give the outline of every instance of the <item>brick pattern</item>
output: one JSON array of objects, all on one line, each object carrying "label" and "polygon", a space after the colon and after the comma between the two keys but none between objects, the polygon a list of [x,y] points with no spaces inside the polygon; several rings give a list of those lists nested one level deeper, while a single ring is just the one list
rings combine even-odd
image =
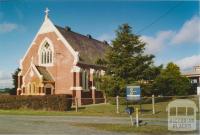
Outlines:
[{"label": "brick pattern", "polygon": [[[82,84],[81,77],[82,77],[81,72],[72,72],[73,66],[74,58],[73,56],[54,32],[48,32],[50,33],[42,34],[38,35],[38,36],[34,42],[25,58],[22,62],[21,77],[19,77],[19,81],[20,93],[24,93],[24,91],[28,91],[28,84],[32,83],[36,83],[37,91],[36,95],[44,95],[45,93],[45,84],[52,84],[54,87],[52,95],[53,94],[68,94],[72,95],[72,96],[80,99],[83,98],[92,98],[94,99],[86,100],[79,100],[79,104],[88,104],[95,103],[95,97],[102,98],[103,98],[103,94],[99,91],[92,90],[93,84],[94,84],[93,79],[93,74],[89,74],[89,91],[85,91],[81,90],[81,82]],[[39,66],[39,55],[38,51],[42,42],[46,37],[51,40],[54,50],[53,66],[48,66],[46,67],[48,72],[50,73],[54,80],[54,82],[42,82],[41,78],[38,75],[35,70],[29,70],[31,63],[31,61],[34,65]],[[89,72],[91,67],[87,65],[82,66],[84,67],[78,66],[83,69],[81,70],[86,70]],[[22,76],[24,81],[22,83]],[[25,93],[28,95],[31,93]],[[20,86],[24,86],[23,88]]]}]

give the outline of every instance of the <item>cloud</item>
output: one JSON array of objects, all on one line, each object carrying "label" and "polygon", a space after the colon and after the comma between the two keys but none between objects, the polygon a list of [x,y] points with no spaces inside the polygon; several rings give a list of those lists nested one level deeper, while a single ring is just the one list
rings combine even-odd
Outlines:
[{"label": "cloud", "polygon": [[5,33],[10,32],[16,29],[17,29],[18,25],[13,23],[1,23],[0,26],[0,33]]},{"label": "cloud", "polygon": [[193,66],[200,65],[200,55],[194,55],[192,56],[186,57],[176,61],[175,62],[182,70],[186,70],[192,68]]},{"label": "cloud", "polygon": [[185,22],[181,29],[179,30],[172,40],[172,43],[175,44],[190,43],[200,43],[200,17],[198,16],[194,16],[193,18]]},{"label": "cloud", "polygon": [[0,72],[0,88],[9,88],[13,87],[12,83],[11,74],[5,73],[1,71]]},{"label": "cloud", "polygon": [[195,16],[188,20],[186,21],[178,32],[172,30],[162,31],[161,31],[154,36],[147,36],[145,35],[141,36],[141,39],[145,42],[147,43],[146,50],[147,53],[155,54],[163,50],[164,47],[171,45],[184,44],[188,44],[195,43],[200,44],[200,17]]},{"label": "cloud", "polygon": [[149,54],[154,54],[162,50],[162,49],[166,43],[173,35],[174,34],[173,31],[162,31],[158,33],[157,33],[155,37],[147,36],[141,36],[142,42],[143,40],[146,44],[147,43],[145,52]]},{"label": "cloud", "polygon": [[114,34],[107,34],[105,33],[96,38],[99,39],[97,40],[104,41],[104,40],[107,41],[110,45],[111,42],[114,38],[115,37]]}]

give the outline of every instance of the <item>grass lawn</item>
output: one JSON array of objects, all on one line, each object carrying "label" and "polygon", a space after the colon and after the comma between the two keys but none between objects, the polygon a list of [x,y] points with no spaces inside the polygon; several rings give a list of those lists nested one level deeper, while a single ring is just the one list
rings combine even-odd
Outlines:
[{"label": "grass lawn", "polygon": [[[127,113],[124,111],[126,107],[127,106],[121,105],[119,107],[119,114],[116,113],[116,105],[106,104],[96,104],[98,105],[94,105],[84,106],[79,108],[78,112],[75,111],[75,108],[72,108],[72,110],[65,112],[52,111],[40,110],[21,109],[17,110],[0,110],[0,115],[37,115],[47,115],[51,116],[62,115],[60,116],[67,115],[73,115],[90,116],[126,116],[127,118]],[[141,116],[146,117],[165,117],[166,112],[163,113],[163,110],[161,113],[161,111],[154,116],[152,115],[150,105],[146,104],[148,105],[143,105],[142,108],[146,108],[144,110],[144,112],[140,113]],[[158,108],[156,109],[162,110],[162,108]],[[140,107],[137,105],[133,107]],[[160,107],[164,107],[162,106],[157,106]],[[134,116],[134,113],[133,114]]]},{"label": "grass lawn", "polygon": [[75,123],[71,124],[74,126],[81,127],[93,128],[99,130],[115,132],[122,133],[140,133],[157,134],[161,134],[170,133],[167,128],[167,127],[155,125],[144,125],[139,127],[127,125],[117,124],[102,124],[86,123]]},{"label": "grass lawn", "polygon": [[[52,111],[40,110],[32,110],[28,109],[10,110],[0,110],[0,115],[33,115],[52,116],[63,116],[68,115],[91,116],[104,116],[123,117],[123,116],[127,117],[127,113],[125,111],[126,106],[124,105],[120,105],[119,108],[119,114],[116,113],[116,105],[106,104],[95,104],[97,105],[93,105],[83,106],[79,108],[78,112],[75,111],[75,108],[72,108],[72,110],[65,112]],[[152,104],[142,104],[141,106],[140,118],[166,118],[167,120],[167,114],[166,110],[167,104],[170,102],[159,102],[155,104],[155,110],[156,114],[154,115],[152,115]],[[132,105],[135,109],[136,107],[140,109],[140,105]],[[133,113],[133,116],[135,116],[135,113]],[[198,116],[198,114],[196,115]],[[198,119],[200,118],[196,118]]]}]

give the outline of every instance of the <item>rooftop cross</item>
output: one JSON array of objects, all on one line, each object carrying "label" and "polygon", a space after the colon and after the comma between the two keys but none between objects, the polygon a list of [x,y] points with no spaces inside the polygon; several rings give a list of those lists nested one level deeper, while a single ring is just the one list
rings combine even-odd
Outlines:
[{"label": "rooftop cross", "polygon": [[50,10],[47,8],[46,7],[45,14],[45,19],[49,17],[48,16]]}]

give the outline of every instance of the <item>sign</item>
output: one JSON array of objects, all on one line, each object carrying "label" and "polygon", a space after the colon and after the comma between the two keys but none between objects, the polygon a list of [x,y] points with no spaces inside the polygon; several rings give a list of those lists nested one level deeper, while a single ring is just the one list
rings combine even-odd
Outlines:
[{"label": "sign", "polygon": [[[196,121],[196,117],[198,110],[198,109],[194,101],[186,99],[176,99],[176,100],[169,102],[168,107],[167,105],[168,117],[168,130],[175,131],[195,131],[197,127],[196,126],[197,122]],[[190,108],[190,111],[187,109]],[[189,111],[189,115],[188,113]]]},{"label": "sign", "polygon": [[127,86],[126,89],[126,99],[130,101],[135,101],[140,100],[141,92],[140,86]]},{"label": "sign", "polygon": [[197,95],[200,95],[200,87],[197,87]]}]

